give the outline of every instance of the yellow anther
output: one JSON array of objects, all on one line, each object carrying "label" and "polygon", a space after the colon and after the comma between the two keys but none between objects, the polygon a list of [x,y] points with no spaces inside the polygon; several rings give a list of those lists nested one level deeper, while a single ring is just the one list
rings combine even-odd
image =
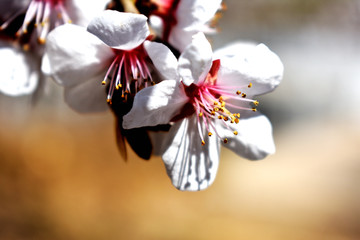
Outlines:
[{"label": "yellow anther", "polygon": [[238,132],[236,131],[232,132],[235,134],[233,135],[238,135]]},{"label": "yellow anther", "polygon": [[104,85],[106,84],[106,81],[103,80],[101,84]]},{"label": "yellow anther", "polygon": [[255,112],[258,110],[256,108],[252,108],[252,111]]},{"label": "yellow anther", "polygon": [[218,106],[217,108],[216,106],[213,110],[213,111],[218,112],[219,110]]},{"label": "yellow anther", "polygon": [[119,85],[116,85],[115,89],[116,87],[116,90],[119,90]]},{"label": "yellow anther", "polygon": [[72,20],[68,20],[68,23],[71,24],[72,22]]},{"label": "yellow anther", "polygon": [[220,115],[219,114],[218,119],[223,119],[223,117],[224,116]]},{"label": "yellow anther", "polygon": [[44,43],[45,45],[46,39],[45,38],[38,38],[38,43],[43,45]]},{"label": "yellow anther", "polygon": [[233,118],[230,122],[230,123],[234,123],[234,119]]},{"label": "yellow anther", "polygon": [[199,115],[199,117],[202,117],[203,116],[203,112],[200,112]]},{"label": "yellow anther", "polygon": [[224,121],[228,121],[230,119],[226,116],[223,117]]},{"label": "yellow anther", "polygon": [[221,95],[219,98],[219,99],[220,104],[223,100],[223,97]]},{"label": "yellow anther", "polygon": [[29,51],[30,49],[30,45],[28,44],[24,44],[23,47],[24,52],[25,51]]},{"label": "yellow anther", "polygon": [[42,23],[41,21],[41,26],[44,27],[46,22],[44,20]]},{"label": "yellow anther", "polygon": [[238,90],[236,93],[238,95],[242,94],[240,93],[242,92]]},{"label": "yellow anther", "polygon": [[260,105],[258,104],[260,103],[256,100],[252,103],[256,106]]},{"label": "yellow anther", "polygon": [[214,116],[215,115],[215,111],[212,111],[211,114],[212,115]]},{"label": "yellow anther", "polygon": [[151,85],[155,85],[155,82],[153,81],[151,81]]},{"label": "yellow anther", "polygon": [[223,141],[225,144],[228,143],[228,139],[226,137]]},{"label": "yellow anther", "polygon": [[210,132],[209,131],[208,136],[212,136],[212,133]]},{"label": "yellow anther", "polygon": [[203,147],[205,145],[205,141],[203,139],[201,143],[202,145]]},{"label": "yellow anther", "polygon": [[237,124],[239,123],[239,119],[236,118],[235,121],[236,125]]},{"label": "yellow anther", "polygon": [[119,88],[122,88],[122,84],[118,84]]},{"label": "yellow anther", "polygon": [[246,94],[244,93],[242,93],[242,97],[245,98],[246,98]]},{"label": "yellow anther", "polygon": [[225,107],[225,102],[222,102],[221,105],[221,107]]},{"label": "yellow anther", "polygon": [[249,83],[248,88],[251,88],[252,87],[252,83]]},{"label": "yellow anther", "polygon": [[239,118],[240,118],[240,113],[235,114],[236,117]]},{"label": "yellow anther", "polygon": [[218,102],[214,101],[214,105],[218,105]]}]

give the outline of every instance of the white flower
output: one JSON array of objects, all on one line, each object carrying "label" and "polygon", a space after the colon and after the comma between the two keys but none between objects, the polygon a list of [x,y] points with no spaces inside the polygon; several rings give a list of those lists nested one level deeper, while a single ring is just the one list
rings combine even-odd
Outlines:
[{"label": "white flower", "polygon": [[[0,40],[0,50],[1,68],[5,68],[5,75],[2,76],[0,87],[0,92],[8,95],[15,96],[26,94],[30,94],[35,90],[41,75],[40,66],[43,55],[43,45],[50,30],[64,23],[72,22],[85,26],[93,15],[103,10],[105,7],[107,0],[94,1],[90,3],[86,0],[4,0],[0,2],[0,19],[6,21],[0,24],[0,30],[2,35],[9,34],[13,34],[18,37],[16,41],[4,40]],[[16,29],[16,19],[20,18],[21,14],[25,14],[23,22],[20,28]],[[42,68],[47,74],[46,61]],[[35,27],[29,24],[35,22]],[[9,36],[10,40],[14,36]]]},{"label": "white flower", "polygon": [[249,46],[246,55],[233,59],[238,67],[224,65],[232,56],[224,56],[224,58],[213,60],[212,48],[203,34],[200,33],[194,36],[192,43],[186,48],[177,61],[170,51],[161,51],[162,58],[154,51],[147,51],[152,59],[166,59],[167,63],[159,61],[155,62],[156,66],[166,80],[154,86],[141,90],[135,97],[132,110],[124,118],[123,127],[126,129],[174,122],[167,138],[163,142],[163,161],[174,186],[179,189],[193,191],[205,189],[214,181],[218,166],[220,147],[221,143],[241,156],[250,159],[260,159],[276,150],[273,142],[271,125],[268,119],[256,111],[257,101],[252,99],[253,96],[271,91],[281,82],[283,66],[279,58],[264,45]]},{"label": "white flower", "polygon": [[[149,13],[150,17],[150,23],[153,28],[159,32],[163,41],[168,42],[178,50],[182,52],[187,45],[191,43],[192,36],[198,32],[213,31],[207,24],[214,18],[215,14],[221,7],[221,0],[152,0],[151,3],[155,5],[150,7]],[[141,12],[142,8],[141,4],[142,1],[137,1]],[[143,1],[147,4],[148,4],[148,1]]]},{"label": "white flower", "polygon": [[[89,24],[87,29],[69,24],[59,27],[49,34],[46,51],[49,61],[51,74],[56,82],[65,87],[65,101],[74,109],[80,112],[102,111],[108,109],[106,105],[106,101],[111,103],[114,92],[118,91],[125,99],[127,94],[134,93],[141,87],[146,87],[151,80],[150,70],[148,69],[147,54],[143,47],[143,43],[149,34],[146,17],[140,14],[124,13],[110,10],[106,10],[100,15],[94,18]],[[103,85],[108,84],[108,92],[106,95],[106,89]]]},{"label": "white flower", "polygon": [[24,52],[22,50],[15,47],[8,42],[4,41],[0,41],[0,70],[1,74],[0,83],[0,92],[9,96],[17,96],[32,93],[36,88],[38,83],[39,73],[39,65],[40,59],[30,53]]}]

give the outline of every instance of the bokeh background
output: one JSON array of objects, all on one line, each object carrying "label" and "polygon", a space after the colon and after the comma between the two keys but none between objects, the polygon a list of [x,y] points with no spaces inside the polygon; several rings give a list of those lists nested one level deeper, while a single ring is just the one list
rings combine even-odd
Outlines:
[{"label": "bokeh background", "polygon": [[226,0],[227,8],[219,22],[220,34],[212,38],[214,49],[234,41],[263,42],[279,55],[285,66],[284,80],[275,92],[260,98],[261,109],[273,122],[277,153],[261,161],[252,162],[241,158],[223,148],[217,179],[214,184],[206,191],[190,193],[178,191],[172,187],[160,158],[156,157],[144,162],[131,153],[127,162],[121,159],[115,144],[114,121],[112,113],[82,115],[74,112],[63,103],[62,88],[51,82],[46,83],[45,92],[36,97],[12,98],[0,95],[0,239],[84,239],[88,240],[107,239],[296,239],[360,239],[360,125],[360,47],[359,43],[360,17],[360,2],[356,0]]}]

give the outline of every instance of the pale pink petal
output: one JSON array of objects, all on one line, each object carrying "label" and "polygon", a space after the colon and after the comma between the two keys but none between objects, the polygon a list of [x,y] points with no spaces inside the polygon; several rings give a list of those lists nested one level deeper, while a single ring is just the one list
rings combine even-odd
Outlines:
[{"label": "pale pink petal", "polygon": [[166,167],[167,172],[172,181],[173,185],[180,190],[185,191],[198,191],[208,188],[213,182],[216,176],[219,162],[220,147],[220,143],[214,136],[212,137],[205,136],[206,145],[202,146],[200,136],[197,128],[196,115],[176,123],[170,130],[167,140],[171,144],[165,151],[162,157]]},{"label": "pale pink petal", "polygon": [[177,71],[178,63],[176,58],[169,48],[164,45],[160,43],[145,41],[144,46],[147,52],[155,67],[165,80],[174,79],[178,79],[179,77]]},{"label": "pale pink petal", "polygon": [[[94,76],[107,69],[110,64],[112,59],[114,56],[114,52],[107,46],[101,42],[98,38],[86,31],[85,28],[71,24],[66,24],[58,27],[49,34],[47,43],[46,44],[46,51],[49,62],[51,74],[55,81],[64,86],[72,86],[88,80]],[[102,79],[99,79],[99,84],[101,83]]]},{"label": "pale pink petal", "polygon": [[123,121],[123,127],[126,129],[141,127],[146,126],[155,126],[161,124],[168,124],[173,117],[178,114],[182,107],[188,100],[186,96],[181,88],[182,86],[175,80],[165,80],[153,86],[145,88],[138,92],[135,96],[133,106],[129,113],[124,116]]},{"label": "pale pink petal", "polygon": [[179,58],[179,67],[178,71],[181,78],[184,84],[188,86],[193,83],[195,84],[204,80],[210,69],[212,64],[212,49],[210,44],[203,33],[199,33],[194,36],[192,42],[184,51]]},{"label": "pale pink petal", "polygon": [[104,42],[104,43],[113,48],[124,50],[129,50],[133,49],[137,47],[144,42],[150,33],[147,23],[147,19],[144,15],[131,13],[127,13],[110,10],[107,10],[102,12],[99,16],[95,17],[89,24],[87,30],[92,33]]}]

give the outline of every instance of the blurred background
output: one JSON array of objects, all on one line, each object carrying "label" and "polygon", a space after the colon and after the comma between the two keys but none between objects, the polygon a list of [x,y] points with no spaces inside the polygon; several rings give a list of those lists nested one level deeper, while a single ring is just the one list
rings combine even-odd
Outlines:
[{"label": "blurred background", "polygon": [[0,95],[0,239],[109,239],[309,239],[360,239],[360,150],[359,146],[360,138],[360,47],[359,43],[360,17],[360,2],[356,0],[226,0],[227,8],[219,22],[220,34],[212,38],[214,48],[218,48],[229,42],[240,41],[262,42],[279,55],[285,65],[284,82],[272,93],[260,98],[260,110],[272,120],[277,153],[261,161],[250,162],[223,148],[217,179],[209,189],[201,192],[180,192],[172,187],[160,158],[156,157],[147,162],[138,158],[131,152],[127,163],[121,158],[115,144],[114,121],[112,113],[83,115],[74,112],[63,103],[62,88],[49,81],[45,92],[37,99],[30,97],[12,98]]}]

